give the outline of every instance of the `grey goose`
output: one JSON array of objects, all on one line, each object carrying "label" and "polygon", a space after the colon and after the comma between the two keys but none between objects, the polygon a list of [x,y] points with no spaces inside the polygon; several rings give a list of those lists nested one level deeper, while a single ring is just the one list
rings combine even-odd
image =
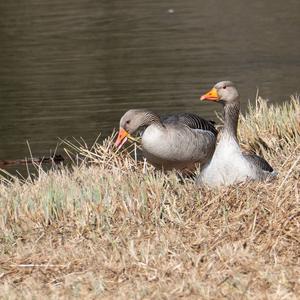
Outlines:
[{"label": "grey goose", "polygon": [[116,141],[115,146],[119,148],[140,128],[145,127],[142,137],[141,142],[143,154],[149,162],[157,168],[168,170],[174,169],[181,170],[194,170],[198,163],[205,164],[212,156],[215,148],[217,132],[212,122],[206,120],[195,114],[187,113],[181,113],[168,116],[164,118],[153,112],[141,109],[131,109],[124,114],[120,121],[120,130]]}]

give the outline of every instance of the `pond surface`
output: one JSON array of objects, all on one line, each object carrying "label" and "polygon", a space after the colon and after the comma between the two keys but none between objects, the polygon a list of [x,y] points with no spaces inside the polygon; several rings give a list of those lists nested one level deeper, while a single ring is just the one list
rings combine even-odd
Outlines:
[{"label": "pond surface", "polygon": [[147,108],[160,112],[191,111],[208,118],[215,118],[215,111],[221,108],[214,104],[200,103],[199,96],[219,80],[229,79],[235,81],[239,88],[244,109],[248,100],[254,100],[258,88],[261,96],[279,102],[289,99],[289,95],[299,92],[300,64],[300,0],[277,1],[269,0],[242,1],[238,0],[219,1],[179,0],[169,1],[113,0],[109,1],[51,0],[4,1],[0,0],[0,38],[1,42],[0,61],[0,159],[13,159],[28,156],[27,139],[34,156],[49,155],[49,150],[55,148],[59,138],[82,137],[91,144],[101,131],[103,138],[118,127],[118,122],[123,113],[130,108]]}]

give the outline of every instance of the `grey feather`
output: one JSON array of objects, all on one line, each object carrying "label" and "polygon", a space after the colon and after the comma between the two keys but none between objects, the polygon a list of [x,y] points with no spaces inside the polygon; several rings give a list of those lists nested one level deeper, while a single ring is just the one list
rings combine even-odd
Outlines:
[{"label": "grey feather", "polygon": [[263,170],[264,171],[271,172],[269,173],[273,172],[273,169],[267,161],[263,158],[255,154],[253,154],[243,153],[243,155],[250,163],[255,165],[257,167]]},{"label": "grey feather", "polygon": [[218,132],[215,127],[213,121],[208,121],[195,114],[189,113],[179,113],[177,114],[162,116],[161,119],[164,125],[165,124],[176,124],[180,123],[184,124],[193,129],[200,129],[212,132],[215,136],[219,133]]}]

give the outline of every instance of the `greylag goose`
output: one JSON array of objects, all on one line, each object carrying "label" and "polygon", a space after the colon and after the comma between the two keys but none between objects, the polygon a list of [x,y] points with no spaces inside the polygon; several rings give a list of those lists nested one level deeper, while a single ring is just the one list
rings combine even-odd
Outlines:
[{"label": "greylag goose", "polygon": [[250,180],[265,180],[274,177],[276,173],[266,160],[263,158],[254,154],[249,154],[243,153],[239,145],[237,134],[238,121],[240,108],[239,95],[237,90],[231,81],[223,81],[218,83],[208,92],[200,98],[201,100],[214,101],[222,104],[224,109],[224,126],[222,130],[219,142],[211,159],[202,169],[197,181],[201,185],[206,185],[212,187],[217,187],[223,185],[229,185]]},{"label": "greylag goose", "polygon": [[156,114],[150,111],[137,109],[133,109],[126,112],[121,119],[119,133],[114,146],[121,148],[128,138],[130,139],[132,134],[142,127],[146,128],[142,135],[141,143],[144,156],[153,165],[158,168],[162,168],[165,170],[169,170],[173,169],[182,170],[186,169],[190,170],[194,169],[197,163],[203,164],[210,159],[214,151],[216,141],[217,131],[212,123],[201,118],[198,115],[187,113],[176,114],[165,118],[161,118]]}]

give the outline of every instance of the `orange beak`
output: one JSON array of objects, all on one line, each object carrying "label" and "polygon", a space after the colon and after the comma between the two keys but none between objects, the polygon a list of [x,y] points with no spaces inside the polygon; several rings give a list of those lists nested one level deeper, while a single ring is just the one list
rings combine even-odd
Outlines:
[{"label": "orange beak", "polygon": [[220,99],[220,98],[217,92],[216,88],[212,88],[210,91],[200,97],[200,100],[205,101],[203,100],[212,101],[219,101]]},{"label": "orange beak", "polygon": [[116,149],[120,149],[127,140],[128,138],[129,133],[121,127],[120,127],[117,139],[115,143],[115,146],[118,148]]}]

